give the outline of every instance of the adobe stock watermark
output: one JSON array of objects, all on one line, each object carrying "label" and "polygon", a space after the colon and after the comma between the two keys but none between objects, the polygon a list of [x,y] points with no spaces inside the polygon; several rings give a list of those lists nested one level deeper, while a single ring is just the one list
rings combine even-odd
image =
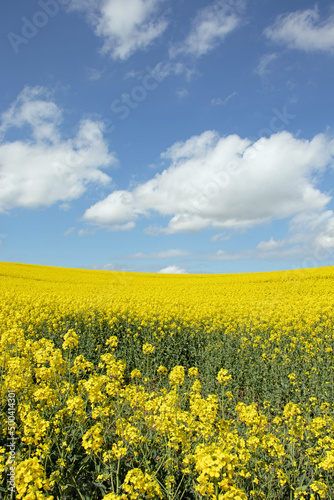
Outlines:
[{"label": "adobe stock watermark", "polygon": [[[150,92],[154,91],[161,84],[165,77],[154,71],[155,70],[148,66],[145,69],[145,73],[140,83],[136,85],[127,93],[123,93],[120,97],[113,100],[110,107],[114,114],[122,121],[129,117],[131,111],[137,108],[139,104],[146,100]],[[94,133],[86,132],[84,138],[86,142],[85,146],[80,150],[68,152],[63,162],[54,162],[52,166],[58,178],[63,178],[68,175],[76,168],[83,164],[87,155],[90,151],[92,146],[97,138]],[[108,118],[101,119],[104,126],[103,132],[106,134],[114,132],[116,128],[114,121]]]},{"label": "adobe stock watermark", "polygon": [[25,16],[21,17],[22,25],[19,33],[10,32],[6,35],[15,53],[18,54],[21,46],[29,43],[29,41],[37,36],[40,30],[44,28],[48,24],[50,19],[55,17],[58,13],[61,7],[63,7],[69,4],[71,0],[39,0],[38,3],[40,10],[36,11],[30,19]]},{"label": "adobe stock watermark", "polygon": [[258,139],[259,139],[267,134],[269,138],[273,134],[284,130],[284,126],[285,127],[290,124],[291,120],[295,119],[296,115],[288,112],[286,104],[284,105],[281,112],[276,108],[271,109],[274,116],[270,119],[269,123],[269,127],[265,127],[261,129],[258,134]]},{"label": "adobe stock watermark", "polygon": [[15,429],[16,431],[16,423],[15,419],[16,407],[16,398],[15,391],[9,390],[7,394],[8,412],[8,436],[7,438],[8,442],[7,447],[9,448],[8,455],[9,457],[8,462],[9,466],[8,481],[8,490],[14,494],[16,490],[15,485],[15,477],[16,455],[16,445],[15,440],[17,439]]},{"label": "adobe stock watermark", "polygon": [[[142,102],[146,100],[148,96],[152,91],[156,90],[166,77],[166,76],[153,69],[148,65],[145,69],[145,74],[142,78],[140,84],[135,85],[129,92],[123,93],[112,101],[110,108],[113,113],[118,119],[122,121],[128,118],[132,110],[136,109]],[[112,119],[107,118],[103,120],[107,132],[112,132],[116,130],[116,125]]]}]

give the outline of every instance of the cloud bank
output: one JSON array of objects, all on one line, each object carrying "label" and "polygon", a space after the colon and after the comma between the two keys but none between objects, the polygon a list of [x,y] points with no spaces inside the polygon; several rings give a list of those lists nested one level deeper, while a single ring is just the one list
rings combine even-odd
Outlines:
[{"label": "cloud bank", "polygon": [[161,157],[170,164],[165,170],[146,182],[137,185],[134,189],[114,191],[109,196],[88,208],[83,217],[87,222],[111,229],[131,224],[133,228],[140,218],[152,218],[155,214],[169,219],[167,225],[163,227],[150,226],[148,232],[169,234],[187,232],[196,232],[208,228],[225,228],[229,229],[248,228],[276,219],[290,218],[306,212],[322,212],[331,198],[319,189],[316,184],[327,167],[333,165],[334,147],[334,140],[323,134],[316,135],[312,140],[297,138],[287,131],[274,134],[268,138],[263,137],[255,142],[235,135],[220,137],[217,132],[209,130],[186,141],[173,144]]}]

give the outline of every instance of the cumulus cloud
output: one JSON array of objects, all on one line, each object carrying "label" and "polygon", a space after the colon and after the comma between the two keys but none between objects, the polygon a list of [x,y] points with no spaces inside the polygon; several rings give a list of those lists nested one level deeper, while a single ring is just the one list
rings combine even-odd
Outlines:
[{"label": "cumulus cloud", "polygon": [[167,266],[167,267],[160,270],[159,273],[168,274],[186,274],[186,272],[185,270],[174,265],[169,265],[171,266]]},{"label": "cumulus cloud", "polygon": [[[89,183],[108,184],[112,179],[100,169],[116,163],[116,157],[109,151],[103,136],[103,124],[97,121],[83,120],[78,124],[78,131],[73,138],[63,139],[61,132],[62,111],[50,98],[46,90],[39,87],[31,88],[27,87],[20,94],[13,104],[0,116],[0,211],[6,211],[15,207],[34,208],[76,199],[84,193]],[[9,131],[16,139],[6,140]]]},{"label": "cumulus cloud", "polygon": [[271,135],[269,138],[264,137],[255,142],[233,135],[221,137],[215,131],[207,131],[182,142],[177,142],[160,156],[171,164],[162,173],[128,191],[114,191],[106,198],[87,209],[83,218],[88,222],[105,227],[132,222],[133,226],[139,218],[158,215],[170,218],[166,227],[149,227],[150,234],[161,233],[195,232],[207,228],[223,228],[227,229],[248,228],[276,219],[290,218],[307,211],[322,212],[331,198],[317,188],[317,181],[329,165],[333,165],[334,147],[334,140],[323,134],[316,135],[312,140],[297,138],[287,131]]},{"label": "cumulus cloud", "polygon": [[312,9],[307,9],[294,12],[279,16],[273,25],[266,28],[264,32],[266,36],[275,42],[281,43],[288,46],[289,48],[307,51],[325,51],[334,52],[334,14],[332,14],[326,19],[321,20],[317,5]]},{"label": "cumulus cloud", "polygon": [[145,49],[164,32],[168,24],[165,18],[158,18],[158,8],[164,0],[72,0],[69,6],[69,10],[75,10],[84,12],[89,23],[93,28],[96,35],[103,39],[102,53],[108,53],[114,60],[119,59],[124,60],[128,58],[136,51]]},{"label": "cumulus cloud", "polygon": [[191,30],[185,40],[171,47],[170,54],[172,58],[182,54],[189,54],[197,58],[209,52],[218,46],[226,37],[230,33],[236,29],[240,23],[241,19],[239,13],[241,2],[230,2],[216,1],[216,2],[200,10],[197,14],[192,23]]}]

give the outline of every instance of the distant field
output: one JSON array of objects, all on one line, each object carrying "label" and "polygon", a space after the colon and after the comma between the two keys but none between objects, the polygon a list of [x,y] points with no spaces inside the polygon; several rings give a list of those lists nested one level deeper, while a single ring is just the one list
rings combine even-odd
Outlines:
[{"label": "distant field", "polygon": [[171,500],[214,499],[220,500],[275,499],[334,499],[334,267],[267,273],[221,275],[176,275],[124,273],[57,268],[19,264],[0,263],[0,316],[1,416],[0,497],[8,500],[14,497],[25,500],[46,499],[117,500],[158,498]]}]

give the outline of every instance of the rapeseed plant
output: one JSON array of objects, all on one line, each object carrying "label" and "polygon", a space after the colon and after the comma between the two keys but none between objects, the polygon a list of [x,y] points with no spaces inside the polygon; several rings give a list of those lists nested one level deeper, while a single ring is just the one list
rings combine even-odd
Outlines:
[{"label": "rapeseed plant", "polygon": [[[62,269],[1,263],[0,320],[0,403],[1,427],[0,492],[5,500],[12,498],[7,486],[11,463],[6,448],[10,432],[15,438],[15,486],[19,500],[78,498],[82,500],[179,499],[245,500],[249,498],[314,500],[334,498],[334,395],[333,391],[334,353],[334,267],[301,271],[215,276],[163,276]],[[10,409],[7,399],[8,391],[15,391],[16,408]]]}]

